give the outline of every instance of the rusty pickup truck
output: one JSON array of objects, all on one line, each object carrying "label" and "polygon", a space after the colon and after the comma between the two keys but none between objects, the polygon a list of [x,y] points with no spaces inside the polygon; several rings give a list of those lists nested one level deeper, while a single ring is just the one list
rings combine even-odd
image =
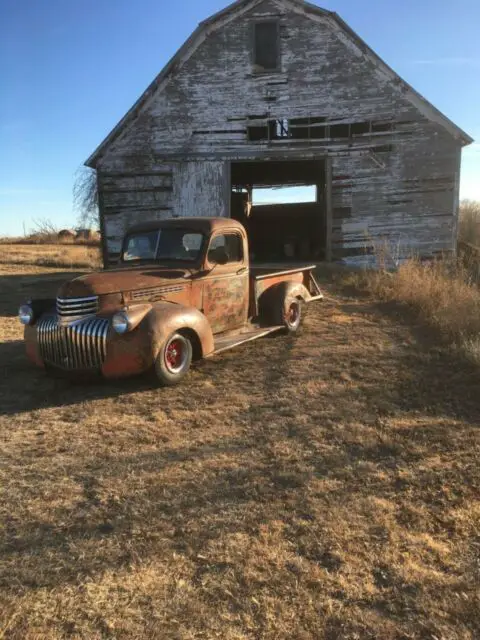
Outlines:
[{"label": "rusty pickup truck", "polygon": [[302,321],[306,305],[323,297],[313,273],[314,266],[272,269],[250,265],[247,234],[244,227],[235,220],[223,218],[180,218],[142,224],[131,228],[125,236],[118,267],[76,278],[62,285],[55,299],[31,300],[19,309],[19,319],[25,326],[26,355],[35,363],[49,372],[90,374],[96,372],[107,378],[119,378],[152,371],[160,385],[178,384],[189,371],[192,361],[210,357],[235,346],[280,330],[296,333]]}]

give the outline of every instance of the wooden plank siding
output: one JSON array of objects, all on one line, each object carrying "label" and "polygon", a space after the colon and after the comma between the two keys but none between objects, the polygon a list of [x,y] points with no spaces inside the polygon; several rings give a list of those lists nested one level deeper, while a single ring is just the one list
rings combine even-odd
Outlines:
[{"label": "wooden plank siding", "polygon": [[227,195],[225,186],[228,179],[227,172],[229,168],[225,161],[202,161],[183,162],[175,164],[174,173],[175,190],[174,197],[174,215],[179,216],[226,216],[228,209]]},{"label": "wooden plank siding", "polygon": [[138,170],[129,172],[124,168],[118,169],[118,165],[107,167],[98,173],[99,179],[98,185],[101,196],[101,204],[104,233],[105,237],[104,242],[107,248],[107,262],[116,261],[121,249],[121,242],[127,228],[146,219],[157,220],[171,217],[173,213],[173,170],[171,164],[145,170]]},{"label": "wooden plank siding", "polygon": [[[108,146],[97,165],[101,172],[102,208],[109,254],[119,252],[119,241],[127,226],[140,220],[189,215],[229,215],[229,162],[241,160],[288,160],[329,158],[331,163],[331,228],[327,235],[331,240],[332,258],[362,262],[365,249],[383,241],[393,244],[402,255],[455,250],[461,144],[437,120],[428,119],[407,97],[404,90],[379,68],[374,59],[328,16],[308,16],[282,0],[265,0],[247,11],[227,17],[221,29],[209,29],[192,55],[182,60],[136,116]],[[252,69],[252,26],[258,20],[279,20],[281,66],[277,72],[257,74]],[[329,127],[324,138],[249,140],[249,126],[275,120],[297,120],[303,118],[324,118]],[[340,137],[338,125],[372,123],[391,123],[391,129]]]}]

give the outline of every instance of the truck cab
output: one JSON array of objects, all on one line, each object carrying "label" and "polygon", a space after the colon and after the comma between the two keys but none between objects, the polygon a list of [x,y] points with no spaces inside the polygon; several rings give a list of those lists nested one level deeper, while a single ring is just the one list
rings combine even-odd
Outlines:
[{"label": "truck cab", "polygon": [[208,357],[246,341],[283,329],[295,333],[300,326],[305,304],[321,299],[322,295],[313,275],[314,265],[273,271],[260,266],[250,266],[247,234],[241,223],[228,218],[180,218],[142,224],[130,228],[124,238],[119,262],[115,268],[82,276],[61,285],[55,300],[33,300],[20,308],[20,319],[25,326],[26,350],[31,360],[48,371],[61,370],[76,373],[100,372],[104,377],[124,377],[152,370],[162,385],[176,384],[184,378],[194,360]]}]

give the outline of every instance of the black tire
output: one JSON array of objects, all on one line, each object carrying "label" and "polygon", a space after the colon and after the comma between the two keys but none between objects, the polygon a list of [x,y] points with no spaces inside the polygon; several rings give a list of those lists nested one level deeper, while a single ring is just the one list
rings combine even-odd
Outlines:
[{"label": "black tire", "polygon": [[157,381],[162,386],[173,386],[179,384],[188,373],[192,362],[193,350],[190,340],[180,333],[173,333],[164,343],[160,349],[154,366]]},{"label": "black tire", "polygon": [[278,326],[283,325],[289,334],[295,334],[299,331],[305,316],[305,304],[303,300],[292,295],[287,295],[285,298],[278,300],[273,310],[274,322]]}]

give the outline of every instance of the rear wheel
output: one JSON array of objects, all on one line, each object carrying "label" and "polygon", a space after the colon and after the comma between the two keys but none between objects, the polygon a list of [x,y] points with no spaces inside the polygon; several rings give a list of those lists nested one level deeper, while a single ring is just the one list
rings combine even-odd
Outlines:
[{"label": "rear wheel", "polygon": [[193,352],[192,345],[189,339],[179,333],[174,333],[163,344],[158,354],[155,364],[155,372],[158,382],[163,386],[173,386],[179,384],[187,374],[191,365]]},{"label": "rear wheel", "polygon": [[285,314],[285,324],[287,329],[291,332],[295,332],[299,327],[301,323],[302,317],[302,304],[300,300],[296,299],[291,301],[287,310]]},{"label": "rear wheel", "polygon": [[275,323],[279,325],[283,325],[288,333],[293,334],[297,333],[303,321],[305,313],[305,305],[302,299],[292,296],[287,296],[282,300],[278,301],[275,311]]}]

